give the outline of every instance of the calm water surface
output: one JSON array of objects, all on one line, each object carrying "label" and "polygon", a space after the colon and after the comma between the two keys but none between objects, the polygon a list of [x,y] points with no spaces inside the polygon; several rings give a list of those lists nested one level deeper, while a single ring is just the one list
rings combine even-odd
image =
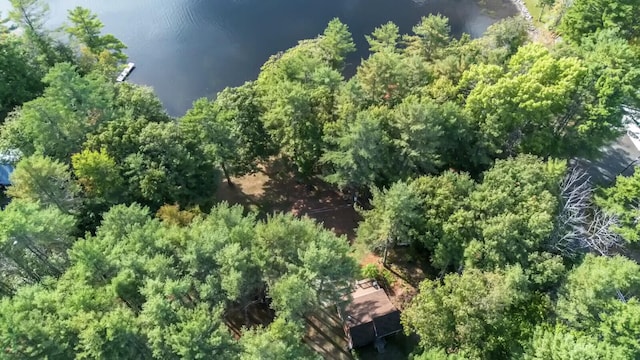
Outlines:
[{"label": "calm water surface", "polygon": [[[205,96],[211,97],[227,86],[236,86],[256,77],[262,64],[274,53],[292,47],[301,39],[314,37],[323,30],[330,19],[338,17],[349,26],[359,51],[347,60],[353,68],[366,55],[367,46],[364,36],[381,24],[390,21],[397,23],[404,34],[423,16],[432,13],[439,13],[449,17],[453,33],[459,35],[464,32],[479,37],[489,25],[502,18],[516,14],[516,8],[507,0],[406,0],[50,0],[51,14],[49,21],[51,26],[59,26],[65,19],[67,10],[77,6],[87,7],[98,14],[105,26],[105,32],[112,33],[128,46],[127,55],[137,66],[128,81],[153,86],[164,103],[169,113],[176,116],[183,114],[195,99]],[[6,14],[9,5],[8,0],[0,0],[0,11]]]}]

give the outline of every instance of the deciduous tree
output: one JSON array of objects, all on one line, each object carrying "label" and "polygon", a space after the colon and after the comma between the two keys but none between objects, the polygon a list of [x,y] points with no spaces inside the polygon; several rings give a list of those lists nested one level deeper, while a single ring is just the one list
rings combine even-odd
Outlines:
[{"label": "deciduous tree", "polygon": [[421,234],[418,239],[431,253],[431,261],[434,267],[444,270],[450,268],[458,268],[461,264],[465,246],[474,237],[465,228],[473,230],[471,223],[474,219],[469,211],[469,203],[468,199],[475,186],[473,180],[466,174],[460,174],[449,171],[437,176],[426,176],[418,178],[411,183],[409,190],[420,198],[421,223],[418,229]]},{"label": "deciduous tree", "polygon": [[576,331],[573,331],[563,326],[547,327],[542,326],[537,328],[530,343],[526,349],[524,355],[524,359],[529,360],[561,360],[574,358],[578,359],[599,360],[617,360],[628,359],[629,354],[624,349]]},{"label": "deciduous tree", "polygon": [[543,249],[546,241],[553,231],[553,222],[557,209],[558,186],[565,172],[565,164],[559,161],[544,162],[534,156],[522,155],[516,158],[496,161],[493,168],[484,173],[483,180],[470,197],[470,204],[476,218],[479,238],[473,241],[464,254],[468,264],[490,269],[516,263],[526,267],[530,266],[528,258],[530,253]]},{"label": "deciduous tree", "polygon": [[561,288],[556,310],[559,318],[569,326],[582,331],[593,331],[598,328],[602,320],[620,310],[618,304],[623,307],[632,306],[631,300],[635,299],[635,309],[640,293],[640,267],[634,262],[621,256],[617,256],[609,258],[587,255],[582,264],[570,272],[565,283]]},{"label": "deciduous tree", "polygon": [[628,40],[637,38],[640,34],[640,27],[634,19],[640,18],[640,3],[636,0],[577,0],[573,2],[564,15],[559,28],[563,36],[575,42],[579,42],[583,36],[595,33],[599,30],[606,29],[617,28],[621,30],[621,35]]},{"label": "deciduous tree", "polygon": [[[544,156],[564,156],[591,149],[566,148],[566,139],[572,131],[566,127],[575,128],[580,124],[574,114],[567,114],[567,108],[574,97],[578,95],[581,84],[586,75],[586,69],[579,59],[569,57],[556,59],[540,45],[533,44],[522,46],[509,62],[509,71],[495,79],[487,76],[500,68],[489,65],[482,65],[465,73],[462,83],[475,82],[475,85],[466,99],[466,108],[474,119],[479,120],[479,129],[487,147],[496,155],[503,154],[512,155],[516,153],[523,152]],[[574,120],[569,122],[566,118]]]},{"label": "deciduous tree", "polygon": [[604,211],[616,217],[620,221],[618,226],[614,223],[613,230],[619,233],[627,242],[632,243],[637,242],[640,238],[640,231],[638,219],[640,216],[640,210],[638,201],[640,200],[640,173],[634,173],[631,177],[618,176],[614,186],[602,190],[602,194],[595,198],[597,204],[602,207]]},{"label": "deciduous tree", "polygon": [[101,203],[112,204],[118,203],[123,191],[124,180],[114,159],[103,149],[99,151],[85,150],[72,156],[71,160],[74,174],[87,196]]},{"label": "deciduous tree", "polygon": [[513,267],[503,271],[491,273],[468,268],[461,274],[450,274],[445,277],[443,283],[436,281],[426,280],[421,283],[419,292],[402,314],[402,320],[406,333],[415,332],[420,336],[420,345],[424,348],[441,348],[450,352],[463,351],[471,358],[493,358],[505,356],[516,348],[519,335],[518,307],[529,301],[530,296],[527,289],[527,281],[520,267]]}]

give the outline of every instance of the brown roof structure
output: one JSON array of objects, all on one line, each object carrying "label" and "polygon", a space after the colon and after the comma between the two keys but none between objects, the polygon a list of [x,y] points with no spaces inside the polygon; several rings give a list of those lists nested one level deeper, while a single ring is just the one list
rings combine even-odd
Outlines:
[{"label": "brown roof structure", "polygon": [[352,347],[357,347],[369,344],[385,336],[401,331],[402,327],[400,323],[400,312],[391,302],[384,290],[378,286],[376,282],[371,280],[366,280],[357,283],[349,301],[344,308],[342,315],[345,326],[345,331],[349,337]]}]

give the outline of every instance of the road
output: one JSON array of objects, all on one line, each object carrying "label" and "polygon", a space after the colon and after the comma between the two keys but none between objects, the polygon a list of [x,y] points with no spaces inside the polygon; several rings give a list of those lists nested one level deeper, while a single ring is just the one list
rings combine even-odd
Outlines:
[{"label": "road", "polygon": [[593,184],[603,186],[610,186],[618,175],[632,176],[634,172],[635,166],[640,164],[640,150],[634,145],[629,136],[625,134],[610,146],[605,147],[602,151],[602,156],[597,160],[580,160],[579,162],[583,168],[587,170]]}]

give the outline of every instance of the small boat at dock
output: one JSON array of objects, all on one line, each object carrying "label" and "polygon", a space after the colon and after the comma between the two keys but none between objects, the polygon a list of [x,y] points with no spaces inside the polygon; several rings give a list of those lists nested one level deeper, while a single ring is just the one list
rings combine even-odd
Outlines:
[{"label": "small boat at dock", "polygon": [[135,68],[135,64],[132,62],[131,62],[127,64],[127,65],[116,79],[117,82],[121,82],[125,80],[129,75],[134,68]]}]

